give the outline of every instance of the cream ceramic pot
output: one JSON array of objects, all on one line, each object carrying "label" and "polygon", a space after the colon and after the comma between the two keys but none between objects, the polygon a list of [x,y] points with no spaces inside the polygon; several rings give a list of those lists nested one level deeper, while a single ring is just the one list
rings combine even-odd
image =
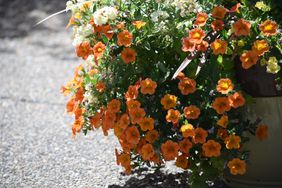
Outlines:
[{"label": "cream ceramic pot", "polygon": [[282,188],[282,97],[266,97],[262,98],[255,98],[255,104],[252,104],[245,107],[244,112],[248,119],[254,120],[258,117],[262,119],[262,123],[268,125],[268,139],[263,141],[259,141],[254,136],[249,143],[243,146],[245,148],[251,150],[250,157],[250,162],[247,166],[247,171],[245,175],[241,176],[234,176],[227,173],[225,176],[225,180],[228,186],[232,188]]}]

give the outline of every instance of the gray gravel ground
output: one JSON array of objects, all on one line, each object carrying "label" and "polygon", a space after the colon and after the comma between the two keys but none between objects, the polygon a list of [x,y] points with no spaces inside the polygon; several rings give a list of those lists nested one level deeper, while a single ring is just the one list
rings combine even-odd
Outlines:
[{"label": "gray gravel ground", "polygon": [[64,84],[72,77],[75,67],[79,61],[74,55],[74,51],[70,41],[71,31],[65,29],[68,15],[62,15],[52,19],[38,27],[32,27],[32,25],[52,12],[57,11],[64,8],[64,1],[32,0],[19,0],[5,1],[0,0],[0,76],[1,80],[0,97],[0,187],[47,187],[109,187],[113,188],[128,187],[185,187],[187,174],[181,174],[174,168],[168,167],[158,171],[151,171],[141,170],[131,176],[123,176],[121,168],[115,164],[114,148],[118,146],[115,136],[104,137],[101,132],[90,133],[88,136],[78,135],[74,141],[71,135],[71,126],[72,118],[67,116],[65,112],[65,103],[67,99],[59,93],[60,86]]}]

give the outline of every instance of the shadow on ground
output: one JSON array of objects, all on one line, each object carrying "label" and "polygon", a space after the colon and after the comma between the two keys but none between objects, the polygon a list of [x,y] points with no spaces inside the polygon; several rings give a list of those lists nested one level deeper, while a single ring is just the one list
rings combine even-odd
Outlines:
[{"label": "shadow on ground", "polygon": [[[144,168],[143,169],[137,170],[134,173],[133,171],[134,177],[129,178],[124,185],[109,185],[108,188],[187,188],[189,187],[188,182],[189,173],[186,171],[182,173],[168,173],[162,172],[162,170],[161,169],[157,169],[153,171],[149,171],[148,169]],[[210,188],[229,188],[221,181],[217,182],[214,183],[216,184],[210,186]]]}]

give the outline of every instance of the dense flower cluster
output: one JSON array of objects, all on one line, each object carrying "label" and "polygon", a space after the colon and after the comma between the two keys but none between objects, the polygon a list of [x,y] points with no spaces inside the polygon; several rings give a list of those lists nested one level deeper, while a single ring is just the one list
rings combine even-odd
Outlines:
[{"label": "dense flower cluster", "polygon": [[[73,94],[67,105],[67,112],[75,117],[72,129],[74,136],[82,130],[86,135],[88,131],[101,128],[105,136],[111,129],[119,141],[121,148],[115,150],[118,165],[123,166],[126,173],[130,174],[132,167],[143,165],[160,165],[167,161],[175,160],[175,165],[183,169],[190,169],[193,174],[190,178],[190,183],[212,181],[221,176],[224,168],[229,168],[231,173],[235,175],[245,173],[247,154],[241,146],[248,140],[247,131],[256,134],[259,140],[267,139],[267,126],[244,120],[240,112],[240,108],[245,105],[250,97],[241,89],[234,76],[234,67],[237,60],[243,69],[250,69],[260,62],[260,66],[265,66],[267,72],[274,74],[278,73],[280,69],[279,62],[271,52],[274,47],[280,48],[279,44],[275,43],[280,35],[277,23],[269,19],[252,21],[244,18],[244,14],[249,8],[235,3],[224,6],[214,5],[212,9],[199,1],[167,0],[126,1],[122,0],[103,1],[81,1],[69,1],[66,6],[73,12],[69,24],[74,30],[73,43],[78,57],[82,58],[83,62],[76,70],[74,77],[61,91],[65,94]],[[177,79],[170,80],[180,64],[188,60],[188,66],[177,74]]]}]

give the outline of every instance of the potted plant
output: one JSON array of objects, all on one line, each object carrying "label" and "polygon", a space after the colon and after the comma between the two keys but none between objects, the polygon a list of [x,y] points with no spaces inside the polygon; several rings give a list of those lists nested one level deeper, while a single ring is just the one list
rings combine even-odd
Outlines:
[{"label": "potted plant", "polygon": [[[62,87],[62,93],[72,95],[67,105],[67,112],[75,117],[72,129],[74,137],[78,132],[87,132],[101,128],[106,137],[111,129],[119,141],[120,147],[115,150],[118,165],[122,166],[127,174],[134,168],[146,165],[162,165],[167,161],[175,161],[175,165],[185,170],[190,170],[189,182],[192,187],[208,187],[208,182],[223,178],[224,169],[228,169],[234,175],[243,174],[247,171],[248,151],[244,149],[244,145],[251,137],[247,133],[257,133],[257,137],[263,139],[267,133],[266,126],[262,125],[256,120],[252,121],[246,120],[246,115],[242,113],[243,106],[251,101],[251,97],[242,89],[242,85],[236,77],[237,57],[239,57],[241,68],[250,70],[260,62],[264,62],[273,74],[278,72],[279,67],[278,61],[270,63],[269,51],[275,48],[282,49],[276,38],[280,36],[277,23],[269,19],[263,20],[255,20],[248,12],[251,8],[237,3],[216,4],[212,1],[178,1],[174,0],[120,1],[102,0],[104,1],[69,1],[66,8],[72,10],[72,16],[69,23],[74,29],[74,39],[73,44],[76,49],[77,56],[83,59],[82,64],[77,68],[74,78],[67,85]],[[257,40],[256,36],[263,37]]]}]

